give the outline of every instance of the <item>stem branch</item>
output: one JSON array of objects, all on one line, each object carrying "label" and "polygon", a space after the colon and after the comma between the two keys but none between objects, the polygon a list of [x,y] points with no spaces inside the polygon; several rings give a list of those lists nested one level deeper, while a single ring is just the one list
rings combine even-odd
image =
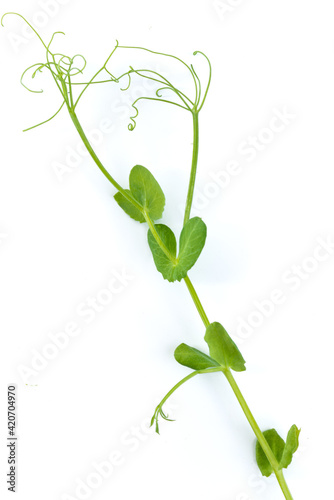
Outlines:
[{"label": "stem branch", "polygon": [[167,400],[179,387],[192,378],[197,375],[202,374],[220,372],[224,369],[221,367],[215,367],[213,368],[209,368],[201,370],[197,370],[192,372],[181,380],[175,385],[173,387],[165,396],[161,401],[158,406],[158,407],[162,407],[163,405]]}]

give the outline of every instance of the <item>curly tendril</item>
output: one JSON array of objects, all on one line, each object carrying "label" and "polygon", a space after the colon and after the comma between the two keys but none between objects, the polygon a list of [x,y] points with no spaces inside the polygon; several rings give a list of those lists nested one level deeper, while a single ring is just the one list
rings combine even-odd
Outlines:
[{"label": "curly tendril", "polygon": [[[129,46],[120,46],[118,41],[99,70],[86,82],[72,80],[82,74],[88,64],[83,54],[76,54],[71,57],[62,53],[52,52],[51,47],[57,35],[66,35],[61,31],[57,31],[52,34],[50,41],[46,43],[30,23],[20,14],[13,12],[8,12],[2,16],[1,21],[2,27],[5,16],[12,15],[20,17],[30,28],[34,32],[46,51],[46,62],[33,64],[24,70],[21,77],[21,84],[29,91],[33,93],[43,93],[43,89],[35,90],[26,83],[26,79],[29,73],[32,80],[45,69],[49,71],[62,97],[61,105],[56,112],[48,119],[24,130],[26,131],[51,121],[65,105],[70,113],[74,113],[79,101],[90,85],[106,83],[119,83],[122,78],[127,77],[129,82],[120,90],[125,91],[129,89],[132,83],[132,75],[153,81],[160,85],[155,91],[155,97],[144,96],[137,99],[131,104],[135,112],[127,128],[131,131],[136,127],[136,118],[140,114],[136,104],[141,100],[149,100],[167,103],[197,114],[202,108],[207,96],[211,80],[211,64],[207,56],[200,51],[195,51],[193,55],[201,54],[207,60],[209,67],[209,75],[203,98],[201,81],[192,63],[189,65],[176,56],[141,47]],[[194,97],[189,97],[180,89],[159,72],[148,69],[136,69],[130,66],[128,71],[116,78],[107,67],[112,56],[118,48],[123,49],[133,49],[145,51],[153,54],[174,59],[185,67],[192,78],[194,89]],[[84,86],[75,98],[73,90],[78,85]],[[174,99],[166,99],[163,92],[173,92]],[[99,78],[102,73],[106,74],[107,78]]]},{"label": "curly tendril", "polygon": [[[212,73],[212,68],[211,63],[209,59],[203,52],[199,51],[195,51],[193,54],[195,57],[197,54],[201,54],[206,60],[208,64],[209,68],[209,75],[208,80],[205,91],[204,96],[200,105],[199,106],[198,110],[199,112],[202,108],[205,102],[209,89],[211,83]],[[196,71],[194,70],[193,70],[194,72]]]},{"label": "curly tendril", "polygon": [[[89,86],[94,83],[105,83],[117,80],[106,67],[106,65],[118,46],[118,42],[116,42],[116,46],[108,57],[103,65],[88,82],[75,82],[71,79],[81,74],[82,75],[87,65],[85,57],[81,54],[76,54],[72,57],[62,53],[52,52],[51,47],[56,35],[66,35],[61,31],[57,31],[52,34],[50,41],[46,43],[30,23],[20,14],[13,12],[8,12],[2,16],[1,21],[2,26],[4,26],[3,21],[5,16],[9,15],[14,15],[20,17],[30,28],[34,32],[46,51],[46,62],[42,63],[35,63],[24,70],[21,77],[21,84],[29,91],[33,93],[42,93],[43,89],[36,90],[30,87],[26,82],[26,78],[29,72],[33,70],[30,76],[33,80],[38,73],[42,73],[44,68],[48,70],[55,82],[62,96],[62,103],[56,112],[49,119],[45,120],[38,124],[25,129],[25,131],[30,130],[48,122],[54,118],[61,110],[66,105],[70,113],[74,111],[80,99]],[[74,99],[72,85],[83,85],[84,87],[77,98]],[[96,81],[97,77],[104,70],[110,78]]]},{"label": "curly tendril", "polygon": [[128,85],[126,87],[122,88],[119,89],[122,91],[124,91],[128,90],[131,84],[131,75],[129,71],[127,75],[129,79],[128,81]]},{"label": "curly tendril", "polygon": [[[174,59],[182,64],[188,71],[192,78],[194,86],[195,97],[191,98],[173,84],[165,77],[156,71],[143,69],[135,69],[130,66],[130,70],[119,77],[119,79],[127,75],[129,79],[128,84],[123,90],[127,90],[131,84],[131,72],[139,76],[161,84],[162,86],[155,91],[156,98],[150,97],[140,97],[133,102],[132,106],[135,110],[135,115],[130,118],[131,122],[128,126],[129,130],[134,130],[136,123],[135,119],[139,113],[138,108],[134,105],[140,100],[155,100],[175,105],[193,113],[198,113],[204,105],[211,81],[212,70],[210,61],[206,55],[200,51],[196,51],[192,54],[195,56],[199,54],[203,55],[209,64],[209,75],[203,98],[202,97],[202,87],[200,79],[192,64],[188,65],[181,59],[173,55],[155,51],[141,47],[131,46],[119,46],[119,48],[126,49],[134,49],[141,50],[158,55]],[[163,97],[162,91],[172,91],[179,102],[165,99]]]},{"label": "curly tendril", "polygon": [[135,105],[135,104],[139,99],[132,104],[132,107],[135,111],[135,115],[129,118],[133,122],[128,124],[128,129],[129,131],[133,131],[136,126],[136,122],[135,119],[138,115],[139,113],[138,109]]}]

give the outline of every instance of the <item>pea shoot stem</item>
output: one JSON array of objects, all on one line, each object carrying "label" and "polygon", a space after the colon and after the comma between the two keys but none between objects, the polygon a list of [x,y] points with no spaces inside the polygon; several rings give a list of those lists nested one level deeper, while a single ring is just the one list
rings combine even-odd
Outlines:
[{"label": "pea shoot stem", "polygon": [[[286,500],[293,500],[285,480],[282,470],[278,470],[278,463],[271,449],[259,427],[244,398],[230,370],[211,369],[213,373],[222,370],[235,395],[254,433],[257,438],[273,469]],[[72,120],[81,138],[92,158],[101,171],[113,186],[117,189],[132,203],[142,212],[151,231],[160,248],[173,263],[177,260],[172,256],[162,241],[155,228],[153,222],[149,216],[135,200],[129,196],[127,192],[117,183],[105,168],[101,162],[90,144],[74,111],[69,111]],[[184,280],[193,301],[206,329],[210,323],[196,291],[190,279],[187,275]],[[171,389],[159,406],[181,385],[199,372],[194,372],[183,379]],[[194,152],[193,157],[192,174],[189,189],[192,185],[192,193],[195,180],[197,161],[197,154]],[[188,209],[190,214],[191,207],[192,194],[189,197]],[[200,373],[208,373],[208,370],[204,371]]]},{"label": "pea shoot stem", "polygon": [[290,492],[284,477],[283,471],[278,469],[278,462],[271,449],[268,443],[260,429],[239,388],[230,370],[228,368],[224,373],[245,415],[264,452],[266,456],[272,467],[282,491],[286,499],[287,500],[294,500]]},{"label": "pea shoot stem", "polygon": [[282,470],[273,469],[277,479],[283,493],[286,499],[287,500],[293,500],[293,498],[291,494],[287,484]]},{"label": "pea shoot stem", "polygon": [[210,323],[202,305],[200,300],[194,287],[188,276],[187,275],[184,279],[185,282],[192,299],[201,318],[206,328],[208,327]]},{"label": "pea shoot stem", "polygon": [[[293,500],[293,499],[286,483],[283,473],[283,471],[278,469],[278,462],[262,432],[254,417],[233,376],[230,369],[222,370],[240,405],[253,431],[273,469],[286,500]],[[204,325],[206,328],[210,323],[195,289],[192,284],[188,276],[187,275],[184,279],[190,294],[202,320]]]},{"label": "pea shoot stem", "polygon": [[197,109],[193,109],[192,113],[193,121],[193,151],[191,169],[188,190],[184,217],[183,226],[189,220],[192,203],[196,176],[197,170],[198,159],[199,145],[199,124],[198,113]]},{"label": "pea shoot stem", "polygon": [[172,388],[165,396],[161,401],[157,407],[162,408],[163,405],[172,394],[181,386],[186,382],[195,376],[200,374],[213,373],[224,371],[222,367],[212,367],[214,368],[209,368],[201,370],[197,370],[192,372],[177,383]]},{"label": "pea shoot stem", "polygon": [[[179,387],[194,376],[200,373],[208,373],[222,371],[224,374],[238,401],[253,431],[273,469],[286,500],[293,500],[293,499],[286,483],[283,473],[283,471],[278,469],[278,462],[261,430],[254,417],[239,387],[232,374],[230,369],[212,368],[214,369],[193,372],[183,379],[170,390],[157,407],[161,409],[163,404],[171,395]],[[211,324],[207,316],[196,291],[191,281],[187,275],[184,280],[193,301],[206,329]],[[156,230],[152,221],[146,213],[145,218],[153,235],[161,249],[168,256],[169,252],[161,240]]]},{"label": "pea shoot stem", "polygon": [[230,370],[229,369],[225,371],[225,375],[239,403],[248,421],[261,445],[261,446],[272,466],[277,469],[278,467],[278,463],[271,449],[263,435],[256,421],[239,388]]},{"label": "pea shoot stem", "polygon": [[81,138],[88,151],[95,163],[103,174],[116,189],[121,192],[123,196],[135,206],[138,210],[142,211],[142,208],[118,183],[110,174],[103,165],[96,154],[89,141],[78,119],[76,114],[73,110],[69,109],[69,113],[73,123]]}]

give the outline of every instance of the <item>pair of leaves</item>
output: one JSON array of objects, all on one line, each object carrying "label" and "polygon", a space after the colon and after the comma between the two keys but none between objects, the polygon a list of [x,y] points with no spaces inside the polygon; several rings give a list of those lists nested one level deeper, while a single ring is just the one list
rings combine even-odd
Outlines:
[{"label": "pair of leaves", "polygon": [[[291,463],[293,455],[298,448],[300,429],[297,428],[296,425],[292,425],[287,436],[286,442],[281,438],[275,429],[270,429],[263,432],[263,434],[279,464],[278,469],[287,468]],[[264,452],[258,440],[256,446],[256,460],[262,475],[268,477],[273,473],[273,469]]]},{"label": "pair of leaves", "polygon": [[212,368],[221,366],[226,369],[230,368],[236,371],[245,371],[245,361],[236,345],[224,328],[220,323],[214,322],[207,327],[205,336],[204,338],[209,347],[210,356],[196,349],[185,344],[181,344],[175,349],[174,356],[176,361],[183,365],[196,370],[202,370],[208,368]]},{"label": "pair of leaves", "polygon": [[[183,228],[180,236],[179,245],[179,253],[177,257],[177,247],[175,235],[168,226],[162,224],[154,225],[159,236],[169,253],[169,256],[166,255],[157,242],[150,230],[148,233],[148,241],[156,267],[168,281],[179,281],[185,277],[188,271],[196,262],[204,246],[206,238],[206,226],[200,218],[196,217],[187,222]],[[133,205],[120,191],[114,196],[115,200],[122,209],[133,219],[141,223],[145,222],[144,211],[153,222],[161,218],[165,207],[165,196],[159,184],[149,170],[140,165],[136,165],[131,170],[129,177],[129,188],[124,191],[142,208],[140,209]]]},{"label": "pair of leaves", "polygon": [[[129,189],[124,190],[142,207],[142,210],[146,212],[152,220],[157,220],[161,218],[165,207],[165,196],[159,184],[147,168],[140,165],[136,165],[131,169],[129,177]],[[118,192],[114,197],[119,206],[133,219],[141,223],[145,222],[145,218],[142,212],[128,200],[125,197],[122,193]]]},{"label": "pair of leaves", "polygon": [[207,232],[206,225],[199,216],[188,220],[181,232],[179,240],[179,252],[177,257],[177,245],[175,236],[172,230],[167,226],[163,224],[156,224],[155,228],[161,240],[170,254],[170,257],[163,251],[154,237],[151,231],[148,232],[148,243],[150,247],[157,270],[162,274],[165,279],[171,282],[180,281],[186,277],[187,273],[193,266],[196,262],[204,246]]}]

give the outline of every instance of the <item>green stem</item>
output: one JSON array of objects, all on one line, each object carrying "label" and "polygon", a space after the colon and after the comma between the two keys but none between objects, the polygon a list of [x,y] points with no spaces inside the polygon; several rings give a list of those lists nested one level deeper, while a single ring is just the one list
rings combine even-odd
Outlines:
[{"label": "green stem", "polygon": [[193,286],[188,276],[187,275],[184,279],[190,294],[204,324],[206,328],[208,327],[210,323],[202,305],[194,287]]},{"label": "green stem", "polygon": [[287,500],[293,500],[293,498],[289,490],[288,486],[284,477],[283,472],[282,470],[274,470],[275,474],[282,491],[284,495]]},{"label": "green stem", "polygon": [[165,396],[161,401],[158,406],[157,408],[161,408],[163,405],[172,394],[182,385],[195,376],[200,374],[211,373],[220,372],[224,369],[221,367],[213,367],[215,368],[211,368],[200,370],[198,370],[194,371],[187,376],[185,377],[176,384]]},{"label": "green stem", "polygon": [[[223,371],[242,409],[273,469],[286,500],[293,500],[285,480],[282,470],[278,470],[278,463],[270,447],[262,433],[245,400],[230,370],[212,369],[194,372],[186,377],[172,388],[162,401],[162,403],[181,385],[194,376],[200,373],[206,373],[218,371]],[[97,156],[89,142],[74,111],[69,109],[70,116],[81,138],[95,163],[108,180],[133,204],[142,212],[149,227],[153,235],[160,247],[172,262],[176,263],[176,258],[171,255],[158,234],[151,219],[138,203],[118,184],[104,167]],[[198,114],[193,113],[194,121],[194,145],[193,158],[185,216],[185,222],[189,219],[194,187],[196,172],[198,153]],[[184,280],[195,305],[206,328],[210,323],[195,289],[187,275]]]},{"label": "green stem", "polygon": [[[278,462],[254,417],[243,396],[229,368],[228,370],[222,370],[233,391],[250,425],[275,473],[277,479],[286,500],[293,500],[292,496],[285,481],[282,470],[278,470]],[[187,275],[184,279],[194,303],[206,328],[210,323],[198,296],[188,276]]]},{"label": "green stem", "polygon": [[262,448],[272,466],[274,470],[278,470],[278,464],[277,460],[272,451],[268,443],[262,433],[244,398],[229,368],[224,373],[239,403]]},{"label": "green stem", "polygon": [[90,155],[100,170],[103,174],[116,189],[121,192],[124,197],[130,202],[139,210],[142,212],[142,208],[117,182],[109,173],[105,168],[97,156],[84,132],[82,127],[74,111],[72,111],[68,106],[69,113],[73,123],[78,132]]},{"label": "green stem", "polygon": [[198,111],[195,109],[192,110],[193,122],[193,150],[191,170],[188,189],[184,218],[183,225],[189,220],[192,203],[196,176],[198,159],[199,143],[199,128]]}]

